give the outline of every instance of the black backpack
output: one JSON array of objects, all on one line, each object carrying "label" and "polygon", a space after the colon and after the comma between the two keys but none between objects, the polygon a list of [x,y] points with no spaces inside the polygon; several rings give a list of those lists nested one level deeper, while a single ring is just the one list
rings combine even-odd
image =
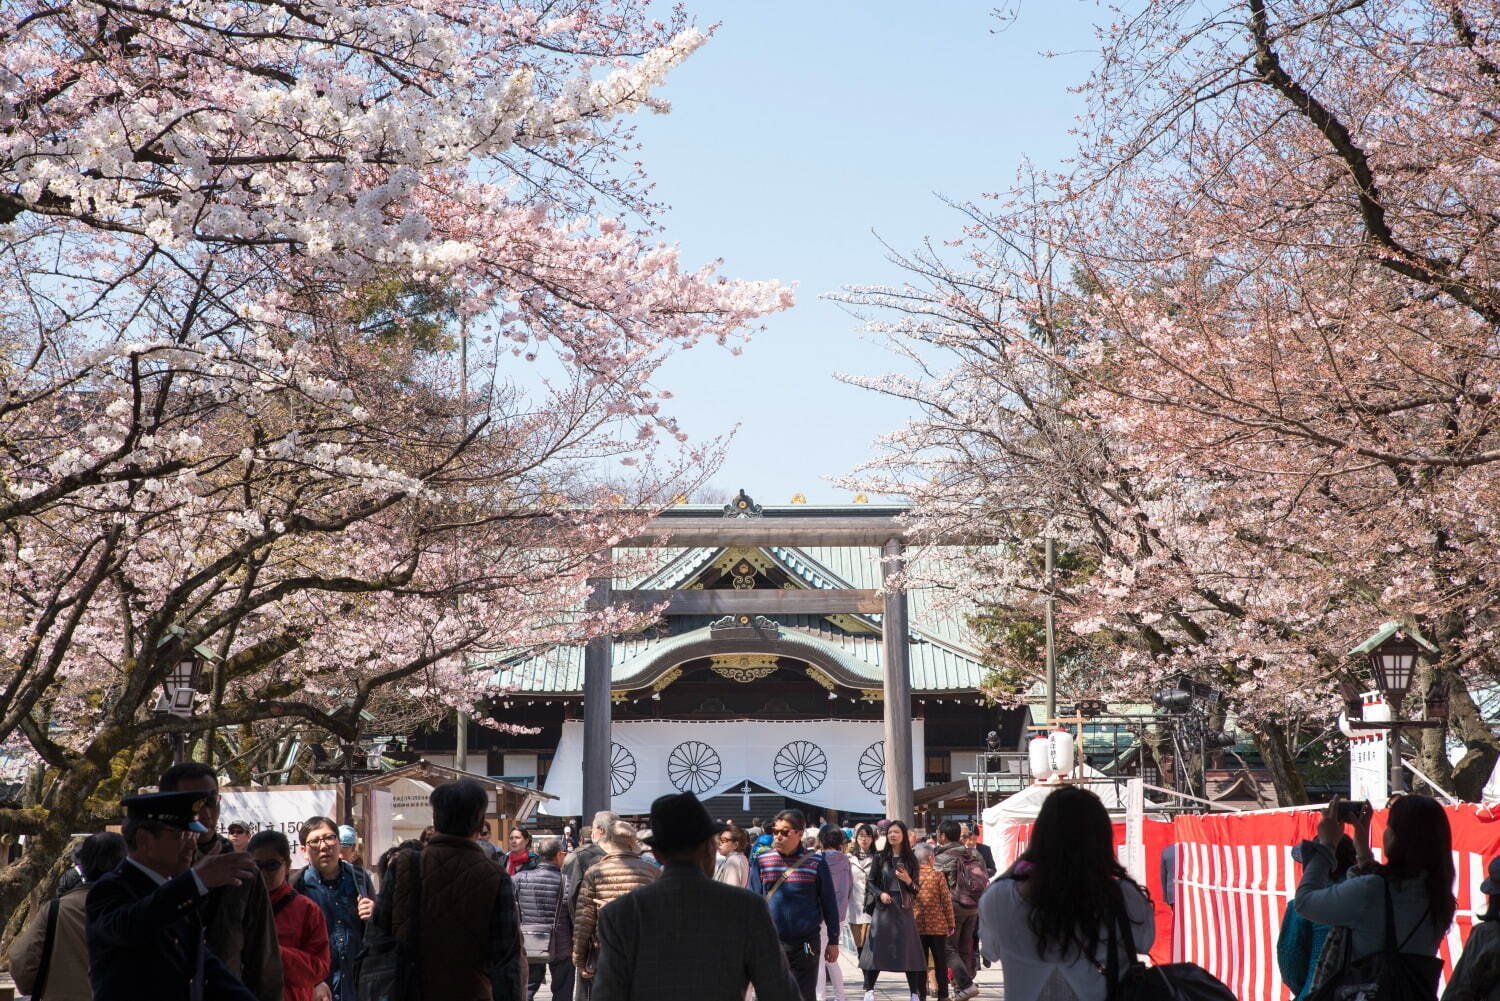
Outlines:
[{"label": "black backpack", "polygon": [[[1218,979],[1198,965],[1190,963],[1175,963],[1149,967],[1139,961],[1121,888],[1116,884],[1114,922],[1109,931],[1106,975],[1108,987],[1107,1001],[1237,1001],[1232,991]],[[1122,975],[1119,970],[1118,945],[1122,942],[1128,945],[1129,964]]]},{"label": "black backpack", "polygon": [[[407,856],[410,862],[405,871],[411,879],[408,919],[400,937],[391,933],[396,885],[387,887],[391,907],[376,912],[367,924],[363,945],[353,964],[357,1001],[422,1001],[419,943],[421,887],[421,855],[411,851]],[[389,870],[392,877],[397,877],[398,869],[393,863]]]}]

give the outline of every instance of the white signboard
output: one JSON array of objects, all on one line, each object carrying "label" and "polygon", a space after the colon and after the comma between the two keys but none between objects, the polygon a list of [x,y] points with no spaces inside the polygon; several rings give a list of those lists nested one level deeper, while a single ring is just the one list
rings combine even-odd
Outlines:
[{"label": "white signboard", "polygon": [[[1383,809],[1389,798],[1389,784],[1390,766],[1388,730],[1356,730],[1349,736],[1350,754],[1350,800],[1368,800],[1374,809]],[[1389,706],[1377,691],[1362,695],[1364,719],[1368,721],[1387,721],[1391,719]]]},{"label": "white signboard", "polygon": [[219,833],[226,833],[228,824],[237,821],[243,824],[253,833],[265,829],[281,830],[296,845],[299,827],[308,819],[315,816],[326,816],[336,820],[337,789],[333,786],[293,786],[249,789],[224,788],[220,793]]},{"label": "white signboard", "polygon": [[[647,814],[653,801],[662,795],[689,791],[704,799],[735,789],[748,780],[800,802],[858,814],[877,815],[885,811],[885,746],[882,722],[837,720],[745,721],[653,721],[613,723],[610,749],[612,809],[621,814]],[[559,798],[543,802],[540,810],[552,816],[578,815],[582,810],[582,722],[565,722],[544,791]],[[924,721],[912,720],[912,773],[919,783],[924,772]]]}]

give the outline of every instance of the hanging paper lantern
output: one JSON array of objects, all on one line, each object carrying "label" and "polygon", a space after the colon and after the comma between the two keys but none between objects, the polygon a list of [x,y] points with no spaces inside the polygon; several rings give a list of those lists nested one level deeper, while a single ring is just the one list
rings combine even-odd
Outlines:
[{"label": "hanging paper lantern", "polygon": [[1061,729],[1053,731],[1048,737],[1049,764],[1053,773],[1059,777],[1065,777],[1073,771],[1075,758],[1075,740],[1071,732]]},{"label": "hanging paper lantern", "polygon": [[1034,781],[1039,782],[1046,781],[1053,773],[1050,765],[1049,742],[1048,737],[1043,734],[1039,734],[1032,738],[1028,745],[1028,754],[1031,773]]},{"label": "hanging paper lantern", "polygon": [[1341,711],[1338,718],[1338,727],[1341,733],[1347,738],[1351,738],[1355,736],[1356,731],[1350,726],[1348,713]]}]

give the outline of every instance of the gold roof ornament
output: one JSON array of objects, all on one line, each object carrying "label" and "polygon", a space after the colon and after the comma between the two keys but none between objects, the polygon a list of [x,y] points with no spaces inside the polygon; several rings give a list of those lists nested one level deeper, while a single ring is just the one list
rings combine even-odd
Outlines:
[{"label": "gold roof ornament", "polygon": [[864,493],[857,493],[852,501],[856,504],[868,504],[868,496]]},{"label": "gold roof ornament", "polygon": [[679,493],[673,496],[672,503],[675,505],[682,505],[688,502],[687,494]]},{"label": "gold roof ornament", "polygon": [[805,505],[807,501],[805,494],[801,493],[795,493],[791,499],[791,503]]},{"label": "gold roof ornament", "polygon": [[747,683],[760,680],[775,672],[778,668],[778,658],[774,655],[748,654],[733,654],[711,656],[710,667],[713,672],[729,680],[741,683]]}]

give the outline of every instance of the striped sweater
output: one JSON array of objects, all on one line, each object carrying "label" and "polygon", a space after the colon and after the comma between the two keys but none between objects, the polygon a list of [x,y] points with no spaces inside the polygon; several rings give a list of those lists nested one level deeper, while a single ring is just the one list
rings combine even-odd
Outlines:
[{"label": "striped sweater", "polygon": [[839,918],[836,893],[831,876],[820,854],[799,849],[795,855],[785,856],[774,850],[765,852],[751,860],[749,889],[763,895],[769,894],[785,873],[787,878],[767,901],[781,942],[793,945],[818,941],[820,923],[827,930],[829,943],[837,943]]}]

